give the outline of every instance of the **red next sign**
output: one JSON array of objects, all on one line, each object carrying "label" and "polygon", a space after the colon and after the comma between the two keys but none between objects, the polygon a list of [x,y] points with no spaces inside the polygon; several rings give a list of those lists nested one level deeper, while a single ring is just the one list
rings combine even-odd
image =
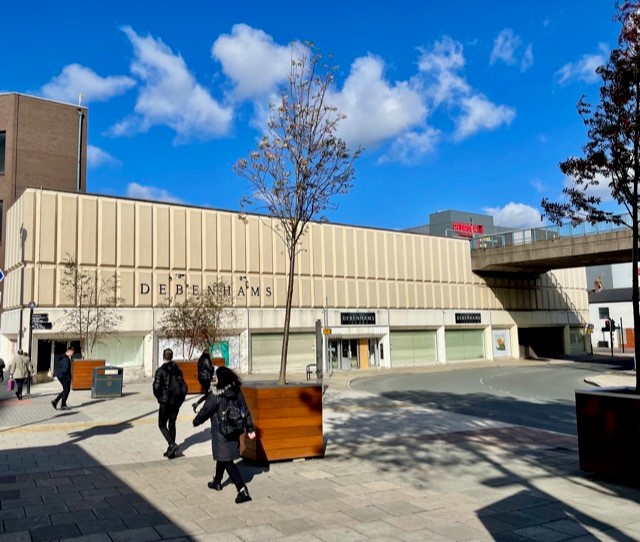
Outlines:
[{"label": "red next sign", "polygon": [[470,236],[474,234],[484,234],[484,226],[480,224],[475,225],[471,223],[453,222],[452,225],[453,230],[463,236]]}]

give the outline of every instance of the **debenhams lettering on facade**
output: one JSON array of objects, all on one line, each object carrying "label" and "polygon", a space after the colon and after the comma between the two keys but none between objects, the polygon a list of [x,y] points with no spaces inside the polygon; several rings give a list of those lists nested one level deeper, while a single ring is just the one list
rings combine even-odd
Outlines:
[{"label": "debenhams lettering on facade", "polygon": [[[196,296],[202,294],[202,288],[198,285],[191,285],[177,284],[173,285],[165,283],[158,283],[158,295],[171,295],[178,296],[186,294],[192,296]],[[262,292],[259,286],[255,287],[247,285],[238,287],[233,293],[231,285],[224,285],[223,295],[231,297],[233,294],[236,297],[259,297],[263,295],[266,297],[272,297],[272,287],[266,287]],[[151,285],[148,283],[140,283],[140,295],[146,295],[151,293]],[[207,289],[210,294],[214,294],[214,288],[208,285]]]}]

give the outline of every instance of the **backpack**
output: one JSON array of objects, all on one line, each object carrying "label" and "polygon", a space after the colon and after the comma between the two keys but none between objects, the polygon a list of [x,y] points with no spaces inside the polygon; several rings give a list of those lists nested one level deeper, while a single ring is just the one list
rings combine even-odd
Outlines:
[{"label": "backpack", "polygon": [[237,399],[230,399],[226,401],[224,409],[218,411],[220,433],[228,439],[232,439],[238,437],[244,432],[246,413],[241,407]]},{"label": "backpack", "polygon": [[184,401],[188,391],[188,386],[183,377],[172,372],[169,373],[168,388],[169,394],[168,399],[169,405],[180,407]]}]

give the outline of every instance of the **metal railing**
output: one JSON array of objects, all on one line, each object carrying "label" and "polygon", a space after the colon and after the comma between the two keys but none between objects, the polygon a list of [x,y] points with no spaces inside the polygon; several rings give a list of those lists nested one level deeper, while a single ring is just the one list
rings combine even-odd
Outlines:
[{"label": "metal railing", "polygon": [[[522,245],[564,237],[581,237],[591,235],[623,230],[628,228],[623,225],[617,225],[610,223],[603,223],[591,224],[587,222],[580,223],[568,223],[557,226],[546,226],[519,230],[515,230],[492,234],[484,235],[475,235],[470,239],[471,245],[471,249],[482,249],[495,248],[516,245]],[[623,215],[624,222],[629,223],[629,215]]]}]

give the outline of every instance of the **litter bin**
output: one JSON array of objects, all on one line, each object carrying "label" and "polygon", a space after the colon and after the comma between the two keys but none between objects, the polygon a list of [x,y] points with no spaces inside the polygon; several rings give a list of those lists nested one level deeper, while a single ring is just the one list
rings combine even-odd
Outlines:
[{"label": "litter bin", "polygon": [[117,367],[103,366],[105,367],[97,367],[93,369],[93,373],[91,393],[91,398],[112,397],[122,397],[123,368]]}]

